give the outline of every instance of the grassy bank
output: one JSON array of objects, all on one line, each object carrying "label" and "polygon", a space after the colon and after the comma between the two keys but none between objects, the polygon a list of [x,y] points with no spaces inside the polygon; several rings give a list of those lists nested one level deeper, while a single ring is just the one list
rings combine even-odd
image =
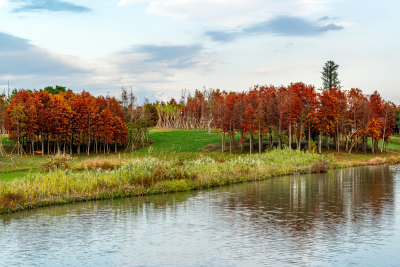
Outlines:
[{"label": "grassy bank", "polygon": [[266,179],[273,176],[326,171],[333,159],[329,157],[313,153],[288,150],[275,150],[259,155],[232,156],[221,154],[214,154],[210,156],[195,153],[183,160],[179,153],[169,153],[165,155],[138,157],[132,159],[118,168],[107,171],[97,169],[80,172],[60,171],[51,172],[46,174],[32,173],[23,178],[0,182],[0,213],[3,213],[49,205],[75,202],[84,200],[117,198],[121,197],[182,191],[219,186],[228,184]]},{"label": "grassy bank", "polygon": [[[161,154],[168,152],[177,152],[182,153],[197,152],[207,145],[220,142],[220,137],[214,133],[210,134],[204,130],[193,130],[189,131],[180,129],[166,129],[154,128],[149,134],[149,139],[153,142],[150,146],[140,149],[134,153],[122,152],[116,155],[114,154],[107,155],[103,154],[86,156],[86,154],[74,155],[76,159],[74,165],[74,169],[80,170],[82,165],[89,164],[96,165],[96,163],[102,165],[101,161],[111,161],[114,163],[120,163],[129,161],[133,157],[141,157],[149,152],[157,157]],[[40,167],[48,160],[47,156],[43,157],[39,155],[34,156],[30,155],[21,157],[16,155],[6,156],[2,157],[0,154],[0,180],[7,179],[21,178],[30,172],[32,173],[39,172]],[[10,153],[15,144],[8,140],[4,142],[7,153]]]},{"label": "grassy bank", "polygon": [[[58,171],[40,174],[39,170],[49,157],[33,156],[12,156],[0,157],[0,213],[15,211],[49,205],[67,203],[95,199],[103,199],[150,194],[173,192],[212,187],[239,182],[260,180],[275,176],[291,174],[320,172],[330,168],[339,168],[365,165],[388,164],[396,164],[400,162],[399,154],[395,153],[379,154],[362,154],[326,151],[323,155],[307,152],[302,152],[291,150],[273,150],[260,155],[236,154],[213,152],[196,152],[205,151],[204,147],[218,146],[219,136],[203,130],[186,131],[182,130],[165,131],[157,129],[150,133],[150,138],[153,142],[152,147],[147,147],[135,152],[105,155],[75,155],[71,171]],[[393,148],[400,143],[400,138],[395,137],[387,148]]]},{"label": "grassy bank", "polygon": [[[170,153],[175,153],[174,158],[179,158],[179,160],[186,160],[202,156],[214,157],[233,158],[243,154],[236,150],[237,155],[229,155],[226,153],[220,157],[220,136],[214,133],[210,134],[204,130],[193,130],[189,131],[180,129],[165,129],[155,128],[148,134],[153,143],[149,146],[132,153],[124,152],[107,155],[103,154],[86,156],[86,154],[74,155],[73,171],[80,171],[86,168],[96,168],[104,166],[108,169],[112,169],[130,161],[134,158],[148,157],[149,153],[152,157],[161,158],[168,157]],[[391,162],[397,158],[396,148],[398,145],[400,151],[400,136],[392,136],[389,141],[388,149],[389,153],[380,154],[379,150],[376,154],[367,153],[369,154],[355,153],[349,154],[345,152],[336,153],[332,150],[322,152],[328,156],[332,155],[335,159],[335,163],[333,167],[342,167],[366,165],[374,164],[378,162]],[[0,157],[0,180],[20,179],[29,173],[38,173],[41,166],[48,160],[47,156],[43,157],[38,155],[34,156],[29,155],[21,157],[12,154],[12,156]],[[13,146],[12,142],[7,142],[7,150],[11,150]],[[246,142],[243,146],[247,146],[244,150],[246,154],[248,149],[248,145]],[[197,153],[202,150],[204,153]]]}]

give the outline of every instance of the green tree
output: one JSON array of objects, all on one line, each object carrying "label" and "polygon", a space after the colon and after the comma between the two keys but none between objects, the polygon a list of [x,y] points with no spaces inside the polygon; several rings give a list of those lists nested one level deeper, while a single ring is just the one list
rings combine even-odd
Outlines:
[{"label": "green tree", "polygon": [[67,92],[66,87],[61,86],[57,85],[56,86],[55,88],[51,86],[48,86],[43,89],[45,91],[49,93],[55,95],[53,94],[58,94],[62,92]]},{"label": "green tree", "polygon": [[395,123],[396,133],[399,134],[400,134],[400,108],[399,106],[396,110],[395,119]]},{"label": "green tree", "polygon": [[321,73],[322,75],[323,85],[323,89],[325,89],[326,90],[336,86],[338,88],[340,88],[340,81],[338,78],[338,73],[337,71],[339,66],[335,62],[330,60],[326,62]]}]

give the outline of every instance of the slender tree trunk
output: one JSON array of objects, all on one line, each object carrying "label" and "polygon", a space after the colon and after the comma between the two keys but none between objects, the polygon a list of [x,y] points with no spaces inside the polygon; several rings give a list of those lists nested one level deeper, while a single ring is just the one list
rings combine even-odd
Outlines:
[{"label": "slender tree trunk", "polygon": [[263,153],[262,152],[263,146],[263,136],[260,129],[259,130],[259,154]]},{"label": "slender tree trunk", "polygon": [[250,154],[252,154],[253,146],[253,135],[251,132],[250,136],[250,140],[248,141],[250,141],[250,145],[249,150]]},{"label": "slender tree trunk", "polygon": [[273,137],[271,132],[269,135],[269,141],[270,147],[272,150],[273,146]]},{"label": "slender tree trunk", "polygon": [[338,153],[340,149],[340,137],[339,132],[338,121],[336,124],[336,149]]},{"label": "slender tree trunk", "polygon": [[363,151],[366,155],[367,151],[367,142],[366,138],[363,138],[363,145],[362,143],[363,149]]},{"label": "slender tree trunk", "polygon": [[43,157],[45,153],[44,149],[44,145],[43,132],[41,135],[41,143],[42,151],[42,155]]},{"label": "slender tree trunk", "polygon": [[297,128],[296,138],[296,142],[297,150],[299,150],[300,152],[301,146],[301,125],[302,124],[298,123]]},{"label": "slender tree trunk", "polygon": [[231,135],[229,141],[230,149],[229,147],[230,151],[230,155],[232,152],[232,137]]},{"label": "slender tree trunk", "polygon": [[375,151],[375,141],[376,140],[372,139],[372,152],[374,155]]},{"label": "slender tree trunk", "polygon": [[292,138],[291,127],[292,129],[291,124],[291,120],[289,123],[289,135],[288,146],[290,150],[292,148],[291,144],[292,146]]},{"label": "slender tree trunk", "polygon": [[225,138],[225,133],[222,133],[222,137],[221,148],[221,152],[224,153]]},{"label": "slender tree trunk", "polygon": [[322,152],[322,134],[323,133],[319,132],[319,136],[318,147],[319,154],[323,153]]},{"label": "slender tree trunk", "polygon": [[310,147],[311,143],[311,133],[310,120],[308,120],[308,147]]},{"label": "slender tree trunk", "polygon": [[329,136],[326,136],[326,147],[328,151],[329,149]]}]

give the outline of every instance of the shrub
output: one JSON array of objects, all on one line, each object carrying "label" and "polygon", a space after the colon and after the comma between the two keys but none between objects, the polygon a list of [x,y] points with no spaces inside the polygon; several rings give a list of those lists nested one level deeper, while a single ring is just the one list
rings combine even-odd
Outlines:
[{"label": "shrub", "polygon": [[91,160],[86,160],[80,163],[77,169],[82,170],[86,170],[84,169],[90,170],[97,169],[108,170],[112,170],[112,169],[121,167],[121,163],[119,160],[99,159],[89,159]]},{"label": "shrub", "polygon": [[307,145],[305,146],[305,150],[311,152],[316,152],[317,150],[317,146],[316,144],[312,139],[309,144],[310,145]]},{"label": "shrub", "polygon": [[320,173],[327,172],[329,165],[330,164],[326,161],[322,160],[314,163],[313,164],[311,168],[311,172],[314,173]]},{"label": "shrub", "polygon": [[386,158],[376,157],[374,158],[370,160],[369,159],[369,164],[374,165],[378,165],[386,163]]},{"label": "shrub", "polygon": [[50,156],[48,161],[43,164],[40,168],[41,172],[47,172],[57,170],[57,169],[62,170],[71,170],[71,166],[72,162],[74,159],[71,155],[65,154],[56,154],[58,155]]},{"label": "shrub", "polygon": [[388,157],[387,162],[390,164],[399,164],[400,162],[400,157],[397,157],[393,156],[389,158]]}]

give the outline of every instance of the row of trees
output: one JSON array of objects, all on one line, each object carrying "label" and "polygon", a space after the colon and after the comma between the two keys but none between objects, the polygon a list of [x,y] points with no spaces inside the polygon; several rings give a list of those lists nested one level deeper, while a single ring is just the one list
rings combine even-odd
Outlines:
[{"label": "row of trees", "polygon": [[[236,93],[217,90],[196,91],[194,96],[183,97],[178,104],[174,99],[166,103],[157,103],[156,107],[159,115],[158,127],[201,128],[206,129],[217,128],[221,134],[222,151],[226,151],[225,144],[228,137],[230,152],[236,144],[234,136],[241,135],[240,141],[249,140],[250,153],[253,153],[254,139],[258,138],[258,151],[262,151],[266,142],[270,147],[286,145],[300,149],[305,142],[309,149],[317,143],[319,152],[321,152],[323,140],[327,149],[332,142],[336,150],[340,151],[341,147],[350,153],[355,149],[366,152],[368,140],[372,140],[372,153],[378,149],[378,141],[382,140],[381,151],[385,151],[387,142],[389,137],[400,123],[400,111],[393,103],[383,100],[377,92],[366,96],[360,89],[342,90],[335,86],[322,90],[316,90],[314,86],[301,83],[295,83],[288,86],[256,86],[247,92]],[[333,82],[328,79],[327,84]]]},{"label": "row of trees", "polygon": [[109,97],[94,97],[86,92],[75,94],[60,87],[31,92],[25,90],[15,91],[11,98],[0,98],[0,131],[8,131],[10,139],[15,140],[17,153],[22,153],[22,147],[33,153],[38,150],[45,154],[56,153],[61,151],[81,153],[83,148],[88,155],[91,151],[109,153],[113,144],[115,152],[119,146],[134,150],[149,143],[148,136],[148,128],[153,126],[175,128],[194,128],[207,129],[216,128],[221,135],[222,151],[226,151],[225,143],[229,140],[229,152],[238,144],[235,136],[241,135],[240,141],[248,140],[251,154],[257,139],[259,153],[264,149],[264,145],[281,147],[285,145],[299,149],[303,147],[316,148],[321,152],[324,140],[327,149],[333,143],[336,150],[344,149],[349,152],[359,150],[366,152],[368,140],[372,140],[372,153],[378,149],[378,141],[382,140],[380,150],[385,151],[388,138],[395,131],[400,129],[394,125],[400,125],[400,111],[393,103],[383,100],[377,92],[367,96],[360,89],[342,90],[335,86],[319,91],[314,86],[297,83],[288,86],[256,86],[246,92],[237,93],[210,89],[201,91],[196,90],[194,95],[183,95],[178,104],[175,99],[165,102],[152,104],[147,101],[141,106],[137,105],[135,95],[123,88],[121,100]]},{"label": "row of trees", "polygon": [[103,96],[95,97],[86,91],[76,95],[73,91],[57,88],[53,90],[46,90],[34,91],[18,90],[10,99],[3,114],[4,120],[4,127],[9,135],[9,139],[16,141],[15,152],[19,154],[27,152],[34,154],[36,150],[44,154],[74,152],[81,153],[84,149],[89,156],[92,151],[96,152],[102,151],[109,153],[113,144],[115,152],[119,145],[124,145],[127,141],[128,132],[122,107],[117,99]]},{"label": "row of trees", "polygon": [[257,86],[248,92],[239,93],[223,92],[218,95],[213,113],[213,117],[216,128],[221,130],[223,143],[226,134],[230,139],[230,149],[231,151],[235,134],[240,133],[242,137],[249,136],[250,144],[250,153],[252,153],[254,136],[258,136],[259,142],[259,151],[262,152],[264,136],[268,135],[269,145],[273,146],[275,141],[280,148],[284,142],[290,147],[294,145],[297,149],[301,148],[302,141],[306,140],[307,145],[310,149],[315,141],[318,145],[318,149],[321,153],[323,139],[325,139],[327,149],[332,139],[337,152],[342,147],[350,153],[354,149],[361,149],[366,153],[368,137],[372,140],[372,153],[378,149],[378,141],[382,140],[381,152],[385,151],[388,139],[393,132],[396,114],[396,107],[393,103],[383,100],[377,92],[367,96],[358,89],[353,89],[346,91],[333,87],[321,92],[316,91],[314,86],[301,83],[295,83],[286,87],[262,86]]}]

